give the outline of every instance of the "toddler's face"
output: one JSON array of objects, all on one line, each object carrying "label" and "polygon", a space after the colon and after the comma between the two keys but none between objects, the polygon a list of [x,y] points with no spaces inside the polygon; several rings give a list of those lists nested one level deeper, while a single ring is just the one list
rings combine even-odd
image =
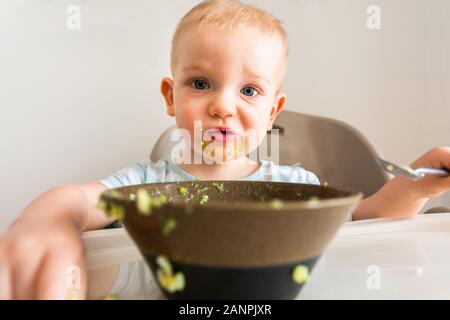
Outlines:
[{"label": "toddler's face", "polygon": [[[194,121],[201,121],[205,140],[215,140],[210,146],[206,144],[209,149],[214,146],[216,155],[224,151],[225,142],[233,147],[228,149],[233,154],[241,155],[245,134],[258,132],[260,137],[248,139],[247,152],[254,150],[264,138],[266,132],[272,128],[273,122],[285,104],[285,95],[278,91],[283,75],[284,51],[281,39],[267,36],[256,30],[248,27],[242,27],[232,30],[222,30],[213,26],[205,26],[198,30],[192,27],[182,35],[177,44],[177,56],[173,71],[175,80],[167,78],[163,79],[161,90],[166,101],[168,114],[176,117],[177,127],[190,131],[192,147],[201,141],[194,141]],[[233,134],[224,138],[221,133],[210,130],[218,127],[228,127]]]}]

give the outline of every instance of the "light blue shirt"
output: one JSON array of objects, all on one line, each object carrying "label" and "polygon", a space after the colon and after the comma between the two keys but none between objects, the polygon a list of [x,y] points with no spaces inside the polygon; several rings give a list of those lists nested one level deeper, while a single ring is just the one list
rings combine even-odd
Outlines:
[{"label": "light blue shirt", "polygon": [[[98,181],[105,185],[108,189],[140,184],[163,182],[188,181],[193,181],[197,178],[181,169],[178,165],[171,161],[162,159],[156,162],[149,160],[142,161],[128,167],[124,168],[101,180]],[[273,161],[261,160],[261,166],[256,171],[249,175],[236,180],[263,181],[285,182],[311,184],[321,184],[316,175],[304,169],[298,165],[275,165]]]}]

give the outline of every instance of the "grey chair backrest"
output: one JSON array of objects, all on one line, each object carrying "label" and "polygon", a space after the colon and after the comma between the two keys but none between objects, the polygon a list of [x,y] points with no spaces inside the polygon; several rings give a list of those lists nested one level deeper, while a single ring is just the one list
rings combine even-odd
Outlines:
[{"label": "grey chair backrest", "polygon": [[[279,115],[274,124],[274,129],[278,129],[279,145],[279,165],[286,165],[300,164],[305,169],[313,172],[318,176],[322,183],[326,182],[331,186],[343,186],[352,188],[362,191],[365,196],[370,196],[389,180],[389,175],[380,169],[376,161],[379,154],[363,135],[355,129],[347,124],[333,119],[284,110]],[[169,159],[172,148],[178,142],[171,140],[171,134],[176,129],[175,125],[165,130],[159,138],[151,152],[150,159],[156,162],[160,159]],[[274,136],[269,133],[262,144],[269,145],[268,152],[262,152],[260,159],[266,159],[270,160],[271,140],[267,143]]]}]

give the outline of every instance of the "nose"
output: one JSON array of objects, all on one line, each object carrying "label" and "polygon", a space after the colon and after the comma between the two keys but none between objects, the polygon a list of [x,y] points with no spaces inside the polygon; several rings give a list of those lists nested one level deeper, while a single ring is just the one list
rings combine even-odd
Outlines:
[{"label": "nose", "polygon": [[208,112],[210,116],[217,118],[217,117],[224,118],[228,116],[236,116],[236,101],[233,92],[230,90],[222,90],[213,96],[213,100],[210,104]]}]

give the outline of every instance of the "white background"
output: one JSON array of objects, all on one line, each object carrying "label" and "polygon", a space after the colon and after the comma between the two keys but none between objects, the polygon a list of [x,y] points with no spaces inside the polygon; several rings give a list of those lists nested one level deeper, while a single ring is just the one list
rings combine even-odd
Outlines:
[{"label": "white background", "polygon": [[[197,1],[185,0],[77,0],[0,0],[0,200],[0,232],[4,231],[10,223],[31,200],[46,190],[59,184],[93,181],[102,178],[119,169],[146,158],[160,133],[175,121],[167,116],[159,88],[161,78],[169,73],[169,54],[171,37],[177,22]],[[248,1],[268,10],[284,22],[290,37],[290,64],[284,87],[289,99],[286,109],[336,118],[349,123],[364,133],[387,158],[400,163],[409,163],[433,146],[450,145],[450,1],[444,0],[255,0]],[[381,30],[371,31],[366,28],[367,7],[373,4],[381,6]],[[67,9],[73,3],[81,8],[81,30],[69,30],[66,25]],[[445,198],[433,201],[430,205],[450,204],[448,192]]]}]

